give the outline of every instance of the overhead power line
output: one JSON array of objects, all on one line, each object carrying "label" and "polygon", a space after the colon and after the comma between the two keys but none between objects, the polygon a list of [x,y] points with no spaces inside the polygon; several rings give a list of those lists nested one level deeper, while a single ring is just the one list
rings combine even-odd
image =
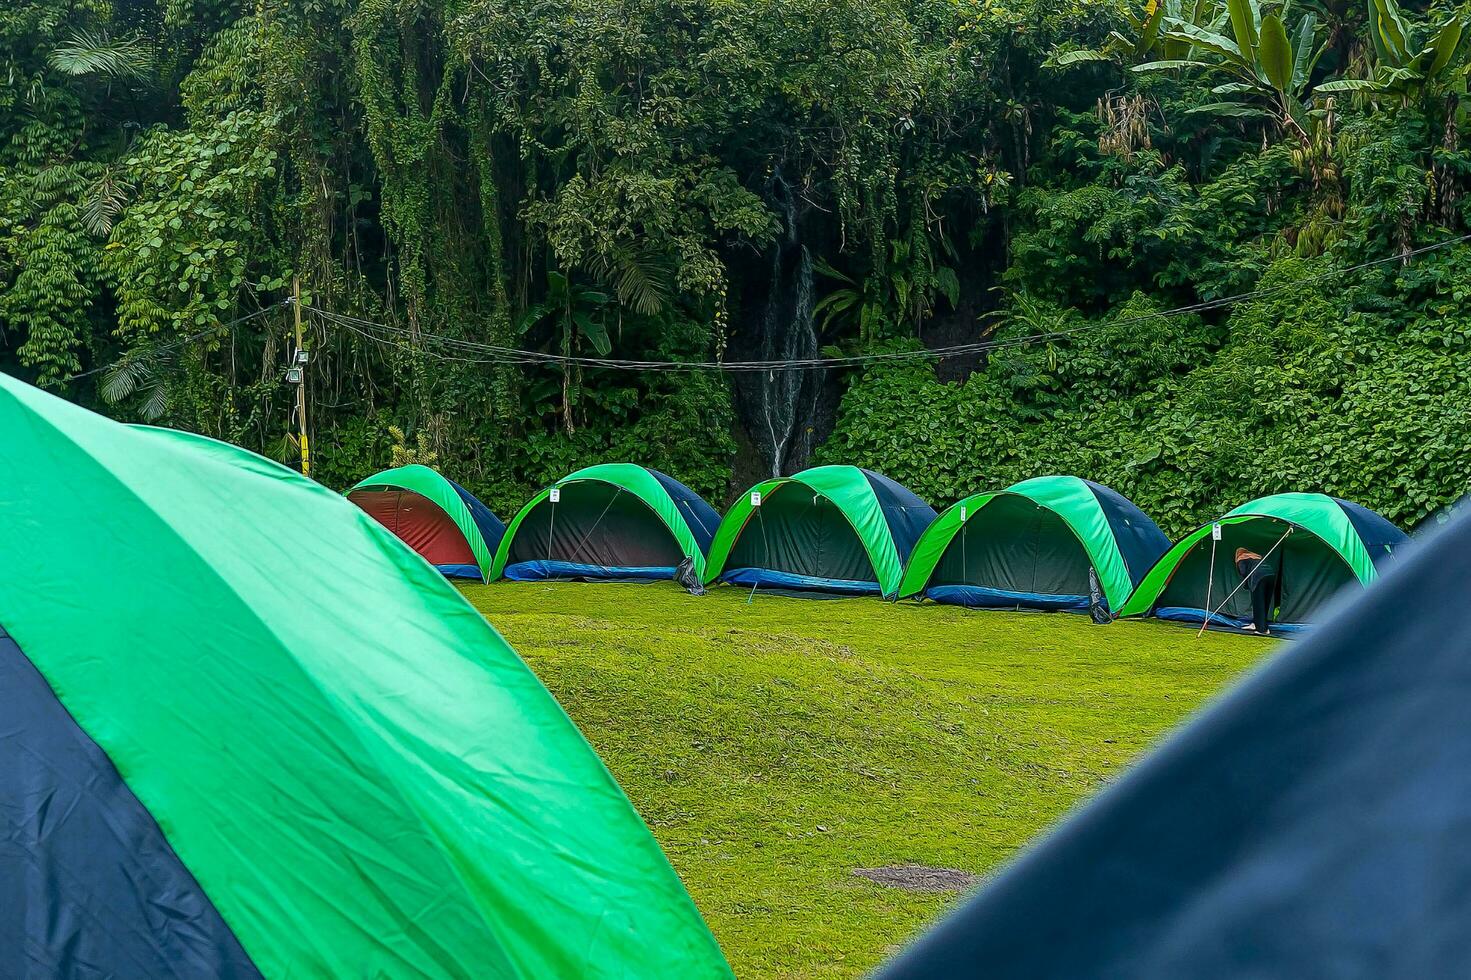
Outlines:
[{"label": "overhead power line", "polygon": [[568,356],[498,346],[420,332],[313,309],[313,314],[380,345],[405,349],[426,341],[448,347],[449,353],[424,349],[424,353],[441,360],[475,364],[560,365],[631,371],[687,371],[710,370],[733,372],[808,370],[894,361],[939,358],[1037,342],[1041,339],[1073,333],[1076,329],[1020,338],[981,342],[942,349],[887,352],[853,356],[765,361],[656,361]]},{"label": "overhead power line", "polygon": [[[150,355],[163,353],[177,349],[193,342],[256,319],[289,305],[292,301],[290,298],[224,323],[216,324],[197,332],[148,349]],[[134,355],[126,354],[113,362],[67,376],[67,382],[87,377],[116,368],[128,361]]]},{"label": "overhead power line", "polygon": [[[395,348],[418,347],[423,353],[441,360],[472,364],[552,365],[628,371],[688,371],[763,372],[827,369],[909,361],[934,361],[1045,342],[1096,329],[1202,313],[1257,299],[1302,285],[1337,278],[1390,262],[1406,263],[1414,257],[1471,240],[1471,233],[1417,248],[1244,293],[1137,316],[1082,324],[1075,327],[1018,337],[989,340],[938,348],[884,352],[845,356],[779,360],[724,361],[658,361],[559,355],[495,345],[420,331],[315,308],[304,308],[313,317],[345,327],[362,338],[382,346]],[[150,353],[165,353],[267,315],[291,304],[291,298],[151,348]],[[67,377],[70,382],[119,367],[130,360],[127,354],[114,361]],[[425,350],[424,343],[438,344],[447,350]]]},{"label": "overhead power line", "polygon": [[[1247,292],[1138,316],[1089,322],[1075,327],[1018,337],[1002,338],[943,347],[841,356],[776,360],[708,361],[641,360],[552,354],[480,342],[379,322],[311,307],[306,311],[321,320],[340,326],[370,342],[397,349],[415,349],[436,359],[471,364],[547,365],[644,372],[659,371],[718,371],[735,373],[819,370],[909,361],[934,361],[1051,341],[1091,330],[1203,313],[1255,300],[1307,284],[1343,277],[1376,266],[1393,262],[1405,263],[1417,256],[1471,240],[1471,233],[1424,246]],[[437,345],[444,350],[430,350],[424,345]]]}]

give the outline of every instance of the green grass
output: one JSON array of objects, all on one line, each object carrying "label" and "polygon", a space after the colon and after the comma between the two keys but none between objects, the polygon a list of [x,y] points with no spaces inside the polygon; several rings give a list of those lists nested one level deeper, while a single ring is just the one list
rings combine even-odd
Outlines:
[{"label": "green grass", "polygon": [[1270,648],[1263,641],[1144,621],[1093,627],[1085,616],[987,612],[865,600],[794,600],[723,587],[699,599],[668,585],[499,584],[464,589],[565,706],[650,824],[741,978],[859,976],[933,919],[957,896],[910,893],[864,881],[852,869],[913,862],[985,873],[994,869]]}]

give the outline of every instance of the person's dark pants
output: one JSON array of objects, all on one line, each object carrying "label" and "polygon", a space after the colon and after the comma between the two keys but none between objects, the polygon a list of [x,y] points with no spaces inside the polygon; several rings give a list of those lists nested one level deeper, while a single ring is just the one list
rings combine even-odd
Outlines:
[{"label": "person's dark pants", "polygon": [[1251,585],[1251,589],[1253,616],[1254,623],[1258,632],[1264,633],[1268,631],[1270,614],[1272,610],[1272,600],[1275,594],[1276,580],[1274,576],[1263,576]]}]

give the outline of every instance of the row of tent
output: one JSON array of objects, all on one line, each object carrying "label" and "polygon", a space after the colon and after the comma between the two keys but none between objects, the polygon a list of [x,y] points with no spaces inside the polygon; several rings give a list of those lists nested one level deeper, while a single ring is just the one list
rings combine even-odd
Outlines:
[{"label": "row of tent", "polygon": [[1106,486],[1072,476],[1041,477],[964,498],[940,514],[905,487],[874,471],[846,465],[822,466],[761,483],[740,498],[723,518],[686,484],[648,467],[619,463],[585,467],[544,489],[505,524],[469,492],[428,467],[413,465],[381,472],[352,487],[347,496],[448,576],[525,581],[556,579],[647,580],[672,578],[683,568],[699,584],[724,583],[797,595],[875,595],[976,607],[1091,611],[1098,620],[1135,615],[1237,628],[1250,622],[1251,600],[1233,566],[1237,548],[1261,554],[1275,573],[1273,628],[1286,633],[1312,623],[1332,596],[1348,585],[1368,585],[1408,537],[1385,518],[1359,505],[1320,493],[1279,493],[1246,503],[1174,543],[1132,502]]}]

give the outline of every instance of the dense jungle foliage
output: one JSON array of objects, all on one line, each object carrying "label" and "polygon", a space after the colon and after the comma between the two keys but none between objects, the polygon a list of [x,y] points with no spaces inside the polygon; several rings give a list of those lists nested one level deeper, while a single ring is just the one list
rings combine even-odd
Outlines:
[{"label": "dense jungle foliage", "polygon": [[[1096,478],[1131,496],[1172,532],[1259,493],[1314,488],[1352,497],[1409,526],[1471,484],[1471,242],[1471,154],[1463,141],[1467,56],[1461,7],[1390,0],[1129,0],[253,0],[12,0],[0,15],[0,368],[118,417],[189,428],[294,461],[294,387],[286,382],[293,276],[306,294],[314,476],[337,488],[392,462],[431,460],[506,513],[540,484],[586,462],[630,458],[673,472],[718,503],[751,479],[818,461],[852,461],[881,469],[938,503],[1029,475],[1063,471]],[[640,360],[766,360],[942,348],[988,341],[989,351],[823,371],[659,372],[510,362],[485,347]]]}]

